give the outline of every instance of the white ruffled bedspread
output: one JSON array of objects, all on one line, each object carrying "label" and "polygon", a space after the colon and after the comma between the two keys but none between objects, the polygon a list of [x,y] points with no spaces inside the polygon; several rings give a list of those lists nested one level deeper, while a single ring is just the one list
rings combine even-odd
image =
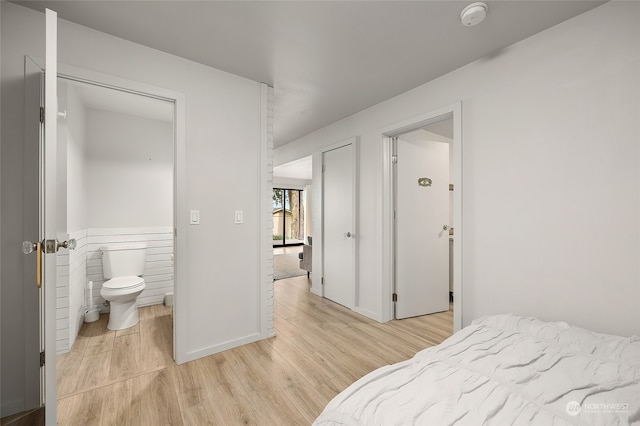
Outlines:
[{"label": "white ruffled bedspread", "polygon": [[315,426],[344,425],[503,425],[640,425],[640,337],[627,338],[596,333],[561,322],[551,323],[528,317],[505,314],[476,321],[440,344],[417,353],[412,359],[375,370],[357,381],[334,398],[314,422]]}]

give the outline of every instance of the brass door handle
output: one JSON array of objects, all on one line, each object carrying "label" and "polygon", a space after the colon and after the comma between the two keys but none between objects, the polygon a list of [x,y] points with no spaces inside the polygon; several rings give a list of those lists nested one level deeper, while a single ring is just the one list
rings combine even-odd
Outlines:
[{"label": "brass door handle", "polygon": [[41,289],[42,281],[42,257],[41,242],[37,242],[36,252],[36,256],[37,260],[36,261],[37,265],[36,276],[36,280],[37,288]]},{"label": "brass door handle", "polygon": [[38,288],[41,288],[42,282],[42,253],[41,246],[42,246],[41,242],[36,242],[24,241],[23,243],[22,250],[24,254],[29,254],[35,251],[36,253],[36,283]]}]

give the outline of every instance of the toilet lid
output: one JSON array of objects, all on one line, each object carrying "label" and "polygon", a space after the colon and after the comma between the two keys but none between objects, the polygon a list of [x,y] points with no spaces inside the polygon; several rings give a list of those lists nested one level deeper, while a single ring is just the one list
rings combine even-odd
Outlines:
[{"label": "toilet lid", "polygon": [[103,284],[103,288],[116,289],[123,289],[131,287],[140,286],[138,285],[144,284],[144,279],[140,277],[136,276],[127,276],[125,277],[119,277],[111,279],[107,281]]}]

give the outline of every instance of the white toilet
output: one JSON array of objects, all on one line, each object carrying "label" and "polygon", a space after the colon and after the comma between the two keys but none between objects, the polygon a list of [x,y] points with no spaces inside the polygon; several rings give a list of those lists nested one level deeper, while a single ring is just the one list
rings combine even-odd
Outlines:
[{"label": "white toilet", "polygon": [[138,309],[136,299],[146,287],[143,277],[146,253],[146,244],[120,244],[101,247],[102,257],[103,275],[106,280],[100,292],[101,296],[110,302],[110,312],[108,326],[109,330],[122,330],[136,325],[139,321]]}]

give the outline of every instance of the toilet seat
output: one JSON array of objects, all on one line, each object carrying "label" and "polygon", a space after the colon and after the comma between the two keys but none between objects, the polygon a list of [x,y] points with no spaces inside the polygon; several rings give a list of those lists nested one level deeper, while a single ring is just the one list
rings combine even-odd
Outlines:
[{"label": "toilet seat", "polygon": [[115,290],[123,290],[131,288],[137,287],[144,284],[144,279],[140,277],[136,276],[126,276],[124,277],[118,277],[108,280],[103,284],[103,288]]}]

